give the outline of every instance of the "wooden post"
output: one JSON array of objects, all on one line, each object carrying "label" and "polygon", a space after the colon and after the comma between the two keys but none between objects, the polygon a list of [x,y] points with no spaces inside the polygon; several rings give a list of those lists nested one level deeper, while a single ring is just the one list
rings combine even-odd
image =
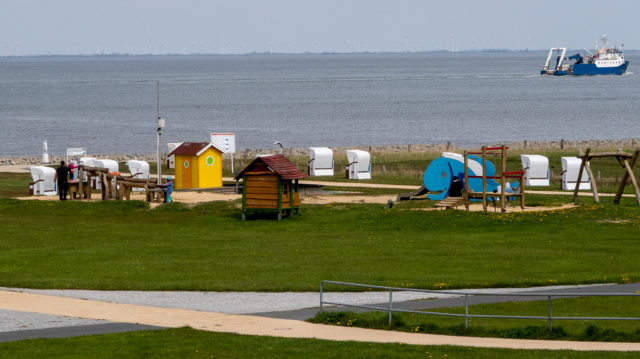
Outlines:
[{"label": "wooden post", "polygon": [[[626,170],[625,174],[629,173],[632,184],[633,185],[636,196],[637,205],[640,205],[640,191],[638,187],[638,184],[635,177],[633,173],[632,167],[629,164],[626,160],[624,162]],[[637,150],[634,159],[637,157]]]},{"label": "wooden post", "polygon": [[117,186],[117,181],[116,176],[112,176],[111,181],[110,179],[111,193],[111,199],[117,200],[118,199]]},{"label": "wooden post", "polygon": [[464,172],[465,180],[464,197],[465,207],[468,212],[470,208],[469,190],[469,186],[468,165],[468,154],[466,150],[464,152]]},{"label": "wooden post", "polygon": [[525,198],[524,179],[524,174],[523,172],[520,176],[520,205],[522,210],[524,210],[525,205]]},{"label": "wooden post", "polygon": [[501,185],[501,212],[506,212],[506,201],[505,192],[506,180],[505,176],[506,166],[506,150],[505,145],[502,145],[501,151],[502,159],[502,164]]},{"label": "wooden post", "polygon": [[100,172],[101,188],[102,201],[103,200],[107,200],[106,178],[106,173],[102,172]]},{"label": "wooden post", "polygon": [[486,146],[482,146],[481,151],[482,149],[482,165],[483,169],[482,178],[482,190],[483,210],[487,212],[487,205],[488,207],[487,198],[487,186],[486,179],[487,181],[486,174]]},{"label": "wooden post", "polygon": [[246,212],[246,207],[247,209],[246,203],[247,183],[247,177],[248,176],[244,175],[242,181],[243,179],[242,190],[242,208],[243,218],[244,220],[244,215]]},{"label": "wooden post", "polygon": [[614,200],[614,204],[619,204],[625,187],[628,180],[630,177],[632,182],[636,196],[637,204],[640,205],[640,192],[638,189],[638,185],[634,174],[632,170],[640,153],[640,150],[635,150],[634,154],[629,163],[624,159],[623,165],[625,168],[625,172],[623,176],[619,187]]},{"label": "wooden post", "polygon": [[88,172],[87,170],[87,190],[86,188],[87,199],[91,199],[92,193],[92,188],[91,183],[92,175],[91,177],[92,172]]},{"label": "wooden post", "polygon": [[599,199],[597,187],[596,180],[590,168],[589,162],[589,158],[588,156],[585,165],[585,169],[591,181],[592,191],[594,195],[594,199],[597,204],[599,200]]},{"label": "wooden post", "polygon": [[619,204],[621,197],[627,182],[630,177],[636,196],[637,205],[640,205],[640,192],[637,181],[633,172],[633,168],[640,153],[640,150],[635,150],[635,151],[631,159],[630,164],[625,158],[623,163],[625,170],[624,174],[614,200],[614,204]]},{"label": "wooden post", "polygon": [[[122,183],[119,187],[118,192],[118,198],[116,199],[123,200],[125,196],[125,187]],[[118,182],[116,179],[116,189],[118,186],[117,184]]]},{"label": "wooden post", "polygon": [[84,195],[83,186],[83,167],[81,166],[79,166],[78,171],[78,179],[79,183],[78,188],[80,199],[81,201],[83,198],[83,193]]},{"label": "wooden post", "polygon": [[575,203],[577,203],[579,187],[580,186],[582,174],[587,160],[587,157],[590,151],[590,148],[587,148],[586,153],[582,155],[582,150],[579,150],[579,156],[577,157],[582,157],[582,160],[578,175],[577,182],[574,190],[573,201]]}]

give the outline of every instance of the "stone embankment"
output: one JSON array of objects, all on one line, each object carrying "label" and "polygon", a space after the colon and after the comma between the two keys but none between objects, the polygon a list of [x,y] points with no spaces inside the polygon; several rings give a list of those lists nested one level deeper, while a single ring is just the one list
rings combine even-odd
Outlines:
[{"label": "stone embankment", "polygon": [[[509,143],[505,143],[511,150],[520,151],[559,150],[574,150],[590,148],[594,150],[610,150],[620,148],[630,149],[640,147],[640,138],[629,138],[618,140],[588,140],[568,141],[564,140],[552,141],[528,141]],[[450,142],[439,144],[421,144],[374,146],[332,147],[335,152],[339,152],[349,149],[357,148],[369,151],[373,153],[415,152],[441,152],[446,151],[461,152],[465,149]],[[103,154],[93,156],[100,158],[107,158],[122,162],[133,159],[155,162],[157,154]],[[22,157],[6,157],[0,158],[0,165],[35,165],[41,163],[41,156],[24,156]],[[278,153],[276,148],[268,149],[246,149],[238,151],[234,157],[238,159],[254,158],[257,154]],[[288,155],[308,155],[308,148],[285,148],[284,153]],[[66,159],[62,156],[50,156],[50,163],[54,164]],[[502,144],[496,143],[487,146],[499,146]]]}]

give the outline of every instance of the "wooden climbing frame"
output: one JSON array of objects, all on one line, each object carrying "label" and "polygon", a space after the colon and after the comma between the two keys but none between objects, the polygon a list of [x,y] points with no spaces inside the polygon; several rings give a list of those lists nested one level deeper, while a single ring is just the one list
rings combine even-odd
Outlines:
[{"label": "wooden climbing frame", "polygon": [[[464,174],[465,178],[464,199],[466,209],[469,210],[470,202],[470,197],[482,197],[483,205],[483,210],[487,212],[488,203],[488,199],[497,197],[497,193],[487,192],[487,178],[499,180],[500,184],[500,196],[501,211],[506,213],[506,197],[520,197],[520,205],[522,210],[524,210],[525,204],[524,179],[525,171],[506,171],[506,154],[507,146],[503,145],[499,147],[489,147],[483,146],[480,152],[474,152],[464,151]],[[486,172],[487,155],[496,156],[501,156],[501,171],[499,176],[488,176]],[[482,159],[482,176],[477,175],[470,176],[468,172],[468,155],[479,155]],[[506,178],[519,178],[520,182],[520,193],[505,193],[506,183]],[[482,178],[483,187],[482,192],[471,192],[469,185],[469,178]]]}]

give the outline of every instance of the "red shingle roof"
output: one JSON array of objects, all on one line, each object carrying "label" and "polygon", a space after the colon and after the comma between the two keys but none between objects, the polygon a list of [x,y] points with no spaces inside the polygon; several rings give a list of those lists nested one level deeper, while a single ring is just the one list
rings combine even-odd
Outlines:
[{"label": "red shingle roof", "polygon": [[214,146],[210,143],[206,142],[184,142],[179,146],[169,153],[169,155],[197,155],[205,148],[210,145],[215,148],[222,152],[221,150]]},{"label": "red shingle roof", "polygon": [[273,172],[279,175],[284,179],[298,179],[307,178],[306,174],[299,170],[297,166],[291,162],[282,154],[278,154],[276,155],[258,157],[253,161],[234,178],[238,179],[242,178],[243,174],[253,168],[256,163],[261,162],[265,163]]},{"label": "red shingle roof", "polygon": [[196,155],[201,149],[210,144],[205,142],[185,142],[170,152],[170,155],[176,154],[179,155]]}]

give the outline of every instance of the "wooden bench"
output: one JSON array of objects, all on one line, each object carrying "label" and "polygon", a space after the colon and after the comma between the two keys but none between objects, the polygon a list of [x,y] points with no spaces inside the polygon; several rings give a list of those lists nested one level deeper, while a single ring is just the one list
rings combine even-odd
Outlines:
[{"label": "wooden bench", "polygon": [[86,199],[91,199],[91,188],[87,182],[83,182],[82,184],[78,181],[74,182],[68,182],[68,192],[71,200],[76,199],[76,193],[79,200]]},{"label": "wooden bench", "polygon": [[454,208],[464,203],[464,197],[447,197],[441,201],[437,203],[436,203],[434,207],[443,209],[447,209]]},{"label": "wooden bench", "polygon": [[146,201],[149,202],[158,202],[167,203],[167,188],[163,188],[161,187],[159,188],[145,188],[146,197]]}]

